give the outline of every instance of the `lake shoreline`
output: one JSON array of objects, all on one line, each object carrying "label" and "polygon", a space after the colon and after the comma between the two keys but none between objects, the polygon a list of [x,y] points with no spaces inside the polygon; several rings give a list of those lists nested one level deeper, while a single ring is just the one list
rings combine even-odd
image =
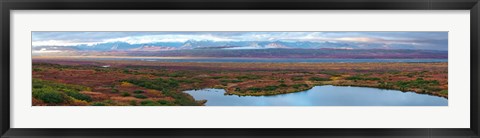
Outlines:
[{"label": "lake shoreline", "polygon": [[[378,106],[386,105],[395,106],[419,106],[423,105],[438,106],[444,106],[448,105],[448,99],[441,97],[425,94],[421,94],[414,92],[404,92],[396,90],[392,90],[364,87],[346,86],[322,85],[320,86],[315,86],[308,90],[304,91],[289,93],[274,95],[250,96],[228,95],[225,89],[208,88],[193,90],[187,90],[183,92],[192,96],[196,100],[202,101],[204,106],[263,106],[267,105],[274,106],[304,106],[308,105],[313,106],[365,106],[369,105]],[[341,99],[350,99],[348,100],[339,100]]]},{"label": "lake shoreline", "polygon": [[[319,85],[314,85],[308,89],[304,90],[295,91],[283,93],[274,94],[270,94],[248,95],[240,95],[236,93],[229,93],[226,88],[225,90],[226,90],[225,94],[228,95],[246,96],[272,96],[284,94],[295,93],[299,92],[303,92],[307,90],[311,89],[316,86],[338,86],[355,87],[360,87],[371,88],[375,88],[383,90],[397,90],[403,92],[413,92],[419,94],[424,94],[434,96],[436,96],[448,99],[448,95],[443,95],[435,93],[428,93],[416,91],[403,91],[399,89],[391,89],[379,87],[375,87],[362,85],[348,85],[330,84],[321,84]],[[207,88],[202,88],[205,89],[209,89]],[[223,89],[225,88],[220,88]]]}]

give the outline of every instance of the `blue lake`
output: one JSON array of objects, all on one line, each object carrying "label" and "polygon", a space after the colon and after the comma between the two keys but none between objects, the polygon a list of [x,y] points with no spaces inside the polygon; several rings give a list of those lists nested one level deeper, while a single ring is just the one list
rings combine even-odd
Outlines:
[{"label": "blue lake", "polygon": [[248,96],[224,95],[225,90],[221,89],[206,89],[183,91],[186,93],[190,94],[197,100],[207,100],[206,106],[448,106],[448,99],[441,97],[423,94],[419,94],[412,92],[403,92],[395,90],[387,90],[374,88],[341,86],[335,86],[328,85],[324,86],[316,86],[309,90],[301,92],[268,96]]},{"label": "blue lake", "polygon": [[241,62],[239,63],[246,62],[277,63],[327,63],[331,62],[340,63],[351,63],[374,62],[411,62],[415,63],[426,62],[448,62],[448,59],[341,59],[319,58],[187,58],[165,57],[141,57],[125,58],[120,57],[116,58],[95,58],[98,60],[137,60],[141,61],[162,62]]}]

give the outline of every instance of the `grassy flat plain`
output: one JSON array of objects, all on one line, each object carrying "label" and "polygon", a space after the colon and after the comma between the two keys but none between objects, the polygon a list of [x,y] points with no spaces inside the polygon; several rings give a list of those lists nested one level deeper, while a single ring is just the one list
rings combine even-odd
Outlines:
[{"label": "grassy flat plain", "polygon": [[218,88],[225,89],[227,94],[243,96],[251,96],[272,95],[304,91],[320,85],[351,86],[369,87],[407,91],[412,91],[418,93],[434,95],[448,98],[448,63],[208,63],[186,62],[158,62],[123,60],[102,60],[75,58],[52,58],[38,57],[33,59],[33,92],[32,102],[34,106],[53,105],[80,105],[117,106],[140,105],[146,106],[179,105],[190,106],[203,105],[206,101],[197,101],[191,96],[182,92],[186,90],[209,88]]}]

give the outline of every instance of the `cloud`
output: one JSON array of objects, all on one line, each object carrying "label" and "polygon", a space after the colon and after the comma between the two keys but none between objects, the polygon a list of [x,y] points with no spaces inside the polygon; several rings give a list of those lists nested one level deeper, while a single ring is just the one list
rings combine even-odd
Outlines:
[{"label": "cloud", "polygon": [[368,48],[368,45],[381,45],[385,47],[389,47],[415,49],[440,49],[444,50],[448,49],[448,32],[32,32],[32,46],[61,46],[92,45],[113,42],[124,42],[132,44],[139,44],[161,42],[184,42],[190,40],[195,40],[199,41],[203,40],[214,41],[305,41],[324,42],[345,43],[349,45],[361,45]]},{"label": "cloud", "polygon": [[44,41],[33,41],[32,44],[34,46],[69,46],[86,45],[93,45],[101,43],[102,42],[79,42],[64,40],[46,40]]}]

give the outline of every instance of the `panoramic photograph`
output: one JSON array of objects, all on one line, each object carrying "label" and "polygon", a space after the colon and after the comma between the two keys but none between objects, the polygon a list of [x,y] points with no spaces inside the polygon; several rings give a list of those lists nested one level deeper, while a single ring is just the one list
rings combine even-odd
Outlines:
[{"label": "panoramic photograph", "polygon": [[353,31],[343,32],[297,32],[217,31],[176,32],[148,31],[98,31],[94,32],[84,31],[33,31],[32,36],[32,106],[448,106],[448,32],[357,32]]}]

